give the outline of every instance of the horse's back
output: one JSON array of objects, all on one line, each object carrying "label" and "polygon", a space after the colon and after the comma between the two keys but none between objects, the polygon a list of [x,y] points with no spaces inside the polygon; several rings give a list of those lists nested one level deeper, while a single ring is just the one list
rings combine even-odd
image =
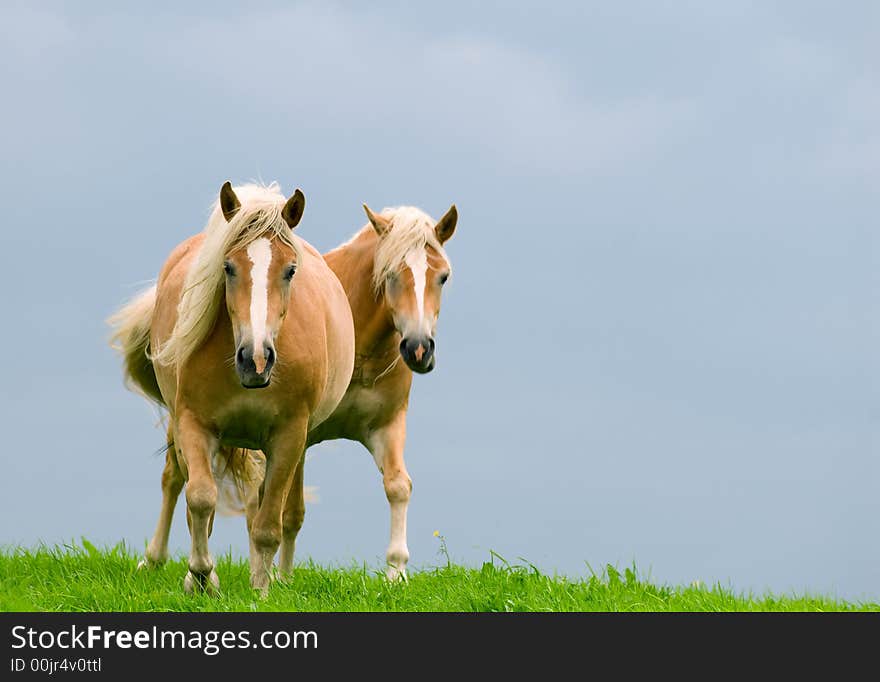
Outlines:
[{"label": "horse's back", "polygon": [[[151,324],[150,345],[155,352],[171,335],[177,320],[178,305],[188,270],[197,256],[205,235],[200,233],[183,241],[174,248],[161,269],[157,282],[156,300]],[[154,362],[154,368],[159,386],[166,405],[173,409],[176,390],[176,377],[173,369]]]},{"label": "horse's back", "polygon": [[[183,241],[174,248],[161,269],[157,282],[157,301],[154,311],[153,334],[163,338],[169,335],[176,321],[177,307],[187,273],[194,259],[198,256],[199,250],[204,239],[204,233],[199,233]],[[170,326],[165,333],[164,329],[169,321]],[[163,331],[157,330],[157,324]]]}]

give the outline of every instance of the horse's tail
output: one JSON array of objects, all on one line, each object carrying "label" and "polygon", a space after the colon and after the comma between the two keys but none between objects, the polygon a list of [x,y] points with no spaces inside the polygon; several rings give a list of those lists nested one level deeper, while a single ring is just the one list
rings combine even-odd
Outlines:
[{"label": "horse's tail", "polygon": [[[262,451],[239,448],[221,447],[214,457],[212,467],[218,491],[216,510],[219,515],[232,516],[245,514],[248,501],[257,491],[264,480],[266,468],[266,457]],[[311,503],[317,501],[316,487],[306,486],[304,490],[304,501]]]},{"label": "horse's tail", "polygon": [[220,515],[231,516],[245,514],[248,500],[256,491],[262,483],[265,476],[266,458],[262,451],[239,448],[221,447],[213,458],[212,467],[218,493],[216,511]]},{"label": "horse's tail", "polygon": [[125,383],[128,387],[161,406],[165,406],[149,354],[150,327],[156,300],[156,285],[146,289],[112,315],[107,321],[112,328],[111,345],[123,355]]}]

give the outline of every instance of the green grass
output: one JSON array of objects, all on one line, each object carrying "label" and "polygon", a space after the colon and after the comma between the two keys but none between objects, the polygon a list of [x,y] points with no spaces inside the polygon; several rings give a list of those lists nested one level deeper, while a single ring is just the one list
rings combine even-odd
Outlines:
[{"label": "green grass", "polygon": [[652,584],[640,578],[632,568],[620,571],[608,565],[601,575],[593,574],[578,580],[544,575],[532,566],[511,566],[495,555],[479,569],[451,565],[412,573],[407,584],[389,584],[376,570],[360,567],[327,568],[312,564],[298,566],[293,581],[273,583],[268,599],[259,599],[249,587],[247,562],[226,556],[217,561],[222,590],[219,597],[185,596],[181,586],[187,563],[180,557],[159,570],[135,571],[138,557],[121,545],[100,550],[84,540],[82,545],[27,550],[18,548],[0,550],[0,611],[500,611],[731,611],[754,610],[791,611],[880,610],[877,603],[850,603],[814,596],[740,595],[719,586],[672,587]]}]

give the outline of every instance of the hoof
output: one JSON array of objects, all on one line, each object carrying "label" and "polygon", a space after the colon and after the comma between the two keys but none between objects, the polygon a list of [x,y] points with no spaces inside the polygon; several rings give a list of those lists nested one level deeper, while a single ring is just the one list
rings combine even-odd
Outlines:
[{"label": "hoof", "polygon": [[251,580],[251,586],[257,593],[259,598],[264,599],[268,597],[269,589],[269,581],[262,581],[262,582]]},{"label": "hoof", "polygon": [[251,587],[255,590],[259,592],[260,597],[265,598],[268,594],[271,583],[278,579],[277,578],[273,571],[265,571],[255,575],[252,573],[250,580]]},{"label": "hoof", "polygon": [[219,592],[219,578],[215,570],[212,569],[209,575],[201,574],[196,574],[188,570],[184,580],[184,589],[185,593],[190,595],[203,592],[211,596],[216,596]]},{"label": "hoof", "polygon": [[147,557],[143,557],[137,565],[137,570],[140,571],[160,569],[164,567],[165,561],[163,560],[153,560]]},{"label": "hoof", "polygon": [[405,567],[398,567],[393,565],[389,565],[386,569],[386,579],[390,582],[399,582],[404,583],[408,582],[408,579]]}]

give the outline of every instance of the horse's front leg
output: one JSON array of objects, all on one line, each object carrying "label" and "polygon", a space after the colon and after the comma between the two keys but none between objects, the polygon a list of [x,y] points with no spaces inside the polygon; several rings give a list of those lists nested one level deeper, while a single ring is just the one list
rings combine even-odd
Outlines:
[{"label": "horse's front leg", "polygon": [[177,419],[175,431],[175,441],[180,450],[187,470],[186,496],[188,516],[192,544],[189,560],[189,569],[184,581],[184,588],[187,594],[199,589],[214,593],[219,589],[219,579],[215,570],[214,561],[208,550],[208,541],[217,500],[217,488],[212,474],[211,461],[218,445],[215,437],[189,412],[183,412]]},{"label": "horse's front leg", "polygon": [[273,561],[282,537],[282,515],[286,497],[293,481],[296,469],[303,457],[306,443],[308,418],[296,418],[287,422],[279,432],[273,436],[265,451],[267,459],[266,472],[258,508],[250,525],[250,553],[251,585],[265,596],[268,591]]},{"label": "horse's front leg", "polygon": [[168,559],[168,540],[174,512],[179,496],[184,484],[184,477],[178,464],[177,455],[174,443],[172,427],[169,425],[167,440],[166,461],[161,480],[162,494],[162,500],[159,518],[154,534],[147,547],[144,558],[138,565],[138,569],[162,566]]},{"label": "horse's front leg", "polygon": [[288,492],[282,519],[282,538],[279,559],[279,569],[282,576],[286,577],[292,575],[296,538],[303,524],[305,512],[304,489],[304,464],[305,458],[303,455],[298,463],[291,486]]},{"label": "horse's front leg", "polygon": [[386,495],[390,508],[390,540],[386,554],[387,566],[386,575],[389,580],[406,579],[406,567],[409,557],[407,542],[407,511],[412,489],[412,483],[404,462],[404,449],[406,433],[406,412],[401,410],[389,424],[372,432],[366,444],[383,476],[383,482]]}]

